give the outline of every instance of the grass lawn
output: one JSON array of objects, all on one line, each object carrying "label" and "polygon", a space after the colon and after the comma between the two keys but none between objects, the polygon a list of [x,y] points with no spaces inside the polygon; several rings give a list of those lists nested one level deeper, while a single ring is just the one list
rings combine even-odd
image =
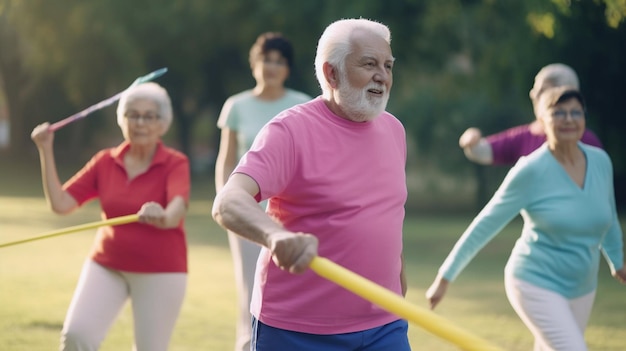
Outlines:
[{"label": "grass lawn", "polygon": [[[40,351],[56,349],[64,316],[69,303],[83,262],[91,244],[94,230],[7,247],[0,249],[0,351]],[[211,186],[208,181],[196,181],[194,185],[194,196],[187,219],[190,270],[187,296],[175,330],[170,351],[198,350],[231,350],[233,346],[235,309],[234,282],[226,235],[210,218]],[[521,227],[521,221],[516,220],[485,248],[451,287],[446,299],[436,311],[455,324],[509,351],[532,349],[532,338],[507,303],[503,286],[503,267]],[[48,231],[99,220],[98,205],[93,203],[66,217],[56,216],[49,211],[41,195],[40,175],[33,170],[0,174],[0,243],[31,237]],[[471,220],[470,215],[437,216],[412,214],[407,218],[405,230],[405,255],[410,288],[407,298],[411,303],[426,308],[424,292],[435,276],[437,268],[459,235]],[[591,350],[614,351],[626,349],[626,298],[626,288],[612,279],[603,262],[595,307],[586,336]],[[107,351],[130,350],[132,342],[132,320],[128,305],[107,336],[100,350]],[[459,350],[455,346],[432,335],[412,323],[409,334],[413,350]]]}]

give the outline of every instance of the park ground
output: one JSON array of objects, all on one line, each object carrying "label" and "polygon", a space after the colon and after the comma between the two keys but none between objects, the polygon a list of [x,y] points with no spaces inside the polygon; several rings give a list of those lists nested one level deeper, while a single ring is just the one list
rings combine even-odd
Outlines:
[{"label": "park ground", "polygon": [[[8,247],[0,248],[0,351],[40,351],[56,349],[62,322],[84,260],[94,236],[93,230]],[[195,175],[193,183],[193,195],[186,223],[189,243],[189,283],[186,299],[171,342],[171,351],[202,350],[231,350],[233,346],[235,313],[234,282],[226,234],[209,218],[213,193],[211,177]],[[521,221],[516,219],[484,249],[452,286],[446,299],[437,309],[437,313],[456,326],[489,341],[507,351],[530,350],[533,339],[507,303],[502,282],[504,264],[521,228]],[[42,194],[37,161],[14,160],[2,163],[0,174],[0,244],[30,237],[67,227],[100,220],[97,203],[92,203],[68,216],[61,217],[50,213]],[[405,225],[405,255],[409,285],[407,300],[420,308],[427,308],[424,292],[434,277],[438,267],[460,234],[471,220],[473,213],[409,211]],[[613,280],[603,262],[595,308],[586,335],[591,350],[604,351],[624,350],[626,329],[626,301],[623,297],[626,288]],[[131,350],[132,341],[132,318],[127,305],[102,345],[101,351]],[[421,325],[412,322],[409,333],[410,341],[414,350],[460,350],[456,346],[425,331]],[[61,169],[62,177],[70,175],[73,169]]]}]

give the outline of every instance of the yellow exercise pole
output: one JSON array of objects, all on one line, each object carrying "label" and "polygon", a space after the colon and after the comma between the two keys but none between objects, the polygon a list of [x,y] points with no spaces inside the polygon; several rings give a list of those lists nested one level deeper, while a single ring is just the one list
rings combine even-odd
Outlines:
[{"label": "yellow exercise pole", "polygon": [[503,351],[503,350],[476,336],[454,325],[442,317],[427,309],[421,308],[408,302],[404,298],[385,288],[323,257],[315,257],[310,264],[310,268],[319,275],[339,285],[386,310],[420,326],[424,329],[439,337],[449,341],[466,351]]},{"label": "yellow exercise pole", "polygon": [[38,240],[53,237],[72,233],[91,229],[103,226],[112,226],[125,224],[134,222],[138,221],[138,217],[137,213],[132,215],[122,216],[101,221],[88,223],[80,225],[69,227],[54,231],[49,232],[33,237],[21,240],[0,244],[0,248],[24,243]]}]

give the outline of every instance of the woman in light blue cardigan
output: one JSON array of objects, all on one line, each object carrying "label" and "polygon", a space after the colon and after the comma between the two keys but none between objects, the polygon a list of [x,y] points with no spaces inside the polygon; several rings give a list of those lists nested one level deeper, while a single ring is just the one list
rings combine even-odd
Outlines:
[{"label": "woman in light blue cardigan", "polygon": [[507,175],[497,192],[462,235],[440,268],[437,277],[425,294],[433,309],[441,300],[449,286],[477,253],[520,212],[524,222],[523,230],[513,249],[505,268],[505,286],[508,299],[519,316],[535,337],[535,350],[586,351],[584,333],[592,308],[596,290],[600,256],[604,256],[614,277],[623,283],[626,281],[622,233],[615,208],[612,162],[602,149],[580,143],[580,139],[585,129],[584,103],[581,93],[570,87],[560,87],[545,91],[534,111],[545,127],[548,142],[529,155],[520,159]]}]

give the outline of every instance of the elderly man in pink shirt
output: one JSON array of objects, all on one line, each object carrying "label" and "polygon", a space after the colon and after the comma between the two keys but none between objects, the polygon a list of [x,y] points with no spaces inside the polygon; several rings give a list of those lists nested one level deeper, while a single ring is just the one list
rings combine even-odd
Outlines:
[{"label": "elderly man in pink shirt", "polygon": [[[342,351],[373,350],[408,351],[407,322],[308,270],[310,262],[319,254],[402,296],[406,292],[402,255],[402,235],[405,203],[407,195],[405,172],[406,154],[405,130],[400,122],[385,110],[392,84],[393,57],[390,46],[390,31],[385,25],[364,19],[348,19],[331,23],[319,40],[315,64],[317,77],[323,92],[321,96],[282,112],[265,125],[216,198],[213,207],[213,217],[222,226],[263,246],[257,265],[251,308],[253,319],[252,350]],[[270,199],[266,214],[256,202]]]}]

